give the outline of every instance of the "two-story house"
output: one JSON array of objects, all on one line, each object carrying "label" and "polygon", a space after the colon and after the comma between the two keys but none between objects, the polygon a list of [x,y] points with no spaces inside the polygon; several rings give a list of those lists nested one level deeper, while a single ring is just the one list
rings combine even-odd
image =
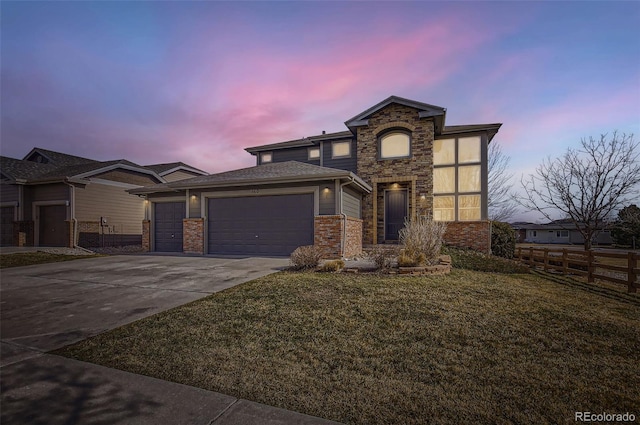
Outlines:
[{"label": "two-story house", "polygon": [[346,131],[247,148],[248,152],[256,157],[256,166],[248,168],[130,190],[148,201],[144,226],[143,244],[151,251],[173,251],[205,254],[288,255],[298,246],[313,244],[323,247],[329,257],[352,256],[360,253],[364,245],[396,242],[406,216],[426,215],[448,222],[446,243],[487,252],[490,248],[490,225],[487,215],[487,147],[502,124],[445,126],[446,108],[392,96],[345,122]]}]

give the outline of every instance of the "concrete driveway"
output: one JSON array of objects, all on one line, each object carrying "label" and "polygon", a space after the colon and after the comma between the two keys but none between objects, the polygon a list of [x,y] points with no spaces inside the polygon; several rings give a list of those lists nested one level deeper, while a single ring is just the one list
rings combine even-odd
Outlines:
[{"label": "concrete driveway", "polygon": [[281,258],[220,258],[173,256],[128,255],[97,258],[6,269],[0,272],[1,347],[0,367],[79,341],[116,327],[198,299],[208,295],[274,272],[287,265],[288,260]]},{"label": "concrete driveway", "polygon": [[288,259],[268,258],[244,258],[240,259],[174,256],[128,255],[80,260],[2,270],[0,274],[1,324],[0,380],[1,388],[1,423],[40,425],[63,424],[68,425],[155,424],[281,425],[285,424],[330,425],[334,422],[209,391],[108,368],[45,353],[99,333],[274,272],[287,264]]}]

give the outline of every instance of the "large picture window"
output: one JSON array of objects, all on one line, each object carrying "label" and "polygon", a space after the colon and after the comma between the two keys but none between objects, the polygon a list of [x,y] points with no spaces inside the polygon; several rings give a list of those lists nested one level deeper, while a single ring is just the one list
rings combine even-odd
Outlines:
[{"label": "large picture window", "polygon": [[379,155],[381,159],[407,158],[411,155],[410,144],[411,140],[408,133],[396,131],[385,134],[379,139]]},{"label": "large picture window", "polygon": [[482,140],[480,136],[465,137],[435,140],[433,144],[433,160],[434,164],[433,179],[433,191],[434,195],[433,214],[435,220],[444,221],[476,221],[482,219],[483,194],[482,189]]}]

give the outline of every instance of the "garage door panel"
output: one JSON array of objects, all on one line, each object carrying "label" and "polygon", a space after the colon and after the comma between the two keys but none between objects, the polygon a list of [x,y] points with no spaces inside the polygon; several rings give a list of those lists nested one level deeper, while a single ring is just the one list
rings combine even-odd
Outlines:
[{"label": "garage door panel", "polygon": [[278,255],[289,255],[297,246],[313,244],[313,194],[300,194],[298,195],[283,195],[210,199],[208,203],[209,231],[209,253],[218,254]]}]

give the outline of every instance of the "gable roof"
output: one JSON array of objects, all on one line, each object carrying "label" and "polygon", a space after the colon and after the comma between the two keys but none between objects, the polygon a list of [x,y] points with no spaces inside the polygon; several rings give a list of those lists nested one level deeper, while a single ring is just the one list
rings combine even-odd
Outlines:
[{"label": "gable roof", "polygon": [[155,164],[147,165],[143,166],[161,176],[177,171],[187,171],[192,172],[198,174],[207,175],[208,173],[204,171],[189,165],[182,162],[173,162],[171,163]]},{"label": "gable roof", "polygon": [[368,124],[368,118],[380,110],[394,103],[417,109],[420,118],[434,117],[435,129],[436,134],[440,133],[444,127],[446,108],[416,101],[393,95],[357,115],[346,121],[345,124],[355,134],[355,127],[363,126]]},{"label": "gable roof", "polygon": [[54,154],[46,158],[55,158],[63,163],[71,164],[62,166],[51,163],[43,163],[6,157],[0,157],[2,173],[17,183],[24,184],[50,183],[71,180],[76,181],[116,169],[123,169],[149,175],[158,181],[164,181],[158,174],[139,165],[127,160],[99,161],[91,160],[55,152],[35,148],[24,158],[29,158],[34,153],[45,154]]},{"label": "gable roof", "polygon": [[328,180],[345,178],[350,180],[363,191],[370,192],[372,188],[367,183],[351,172],[343,170],[309,164],[295,161],[272,163],[204,176],[200,176],[188,179],[129,190],[132,194],[142,194],[199,188],[214,188],[251,185],[258,185],[274,183],[283,183]]},{"label": "gable roof", "polygon": [[99,161],[54,151],[49,150],[37,147],[34,147],[23,159],[28,161],[34,154],[39,154],[49,160],[49,164],[57,166],[67,166],[99,162]]}]

